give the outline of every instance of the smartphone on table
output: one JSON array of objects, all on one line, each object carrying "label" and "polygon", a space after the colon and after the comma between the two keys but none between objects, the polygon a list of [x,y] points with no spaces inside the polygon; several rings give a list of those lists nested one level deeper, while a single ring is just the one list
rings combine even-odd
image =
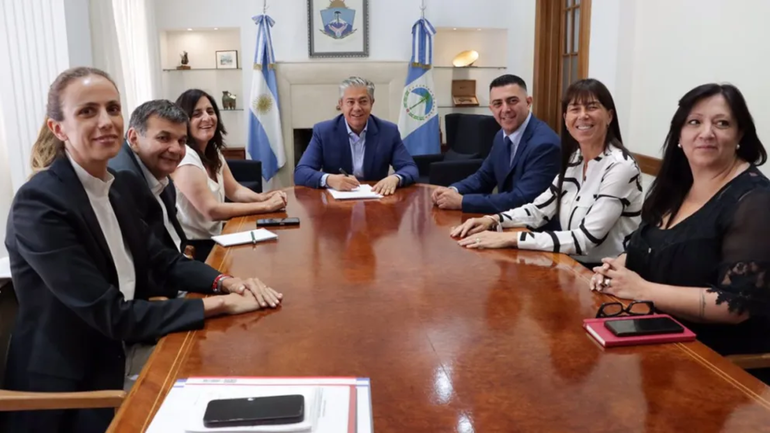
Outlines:
[{"label": "smartphone on table", "polygon": [[257,219],[257,227],[294,226],[300,224],[300,219],[296,217],[292,217],[288,218],[279,218]]},{"label": "smartphone on table", "polygon": [[684,328],[669,317],[651,317],[647,318],[639,318],[616,320],[609,320],[604,322],[605,327],[618,337],[624,337],[648,335],[676,333],[680,333],[684,332]]},{"label": "smartphone on table", "polygon": [[205,427],[210,428],[243,426],[278,425],[298,423],[304,421],[304,413],[305,401],[303,395],[285,395],[277,396],[211,400],[208,404],[203,419]]}]

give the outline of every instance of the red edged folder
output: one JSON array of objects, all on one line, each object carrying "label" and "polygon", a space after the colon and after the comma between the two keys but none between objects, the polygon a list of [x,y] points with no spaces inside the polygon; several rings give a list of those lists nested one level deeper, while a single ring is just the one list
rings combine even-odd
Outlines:
[{"label": "red edged folder", "polygon": [[608,321],[629,319],[642,317],[628,317],[630,316],[590,319],[583,320],[583,326],[592,337],[604,347],[612,347],[636,345],[668,343],[693,341],[697,338],[694,333],[669,315],[663,314],[644,315],[643,317],[667,317],[673,320],[684,328],[684,332],[678,333],[663,334],[623,337],[615,336],[610,330],[605,327],[604,322]]}]

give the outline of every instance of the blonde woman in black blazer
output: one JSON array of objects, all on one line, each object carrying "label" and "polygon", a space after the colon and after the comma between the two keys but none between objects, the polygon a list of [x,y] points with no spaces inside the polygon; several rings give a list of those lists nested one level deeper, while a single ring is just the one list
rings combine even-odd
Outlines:
[{"label": "blonde woman in black blazer", "polygon": [[[123,125],[118,90],[105,72],[89,68],[76,68],[63,72],[50,87],[47,110],[49,118],[33,149],[33,168],[38,171],[16,194],[9,217],[6,241],[19,308],[6,371],[6,388],[23,391],[81,391],[123,388],[126,343],[153,340],[167,333],[201,328],[205,318],[221,314],[237,314],[279,304],[282,296],[255,279],[246,280],[225,276],[204,264],[188,260],[177,251],[165,247],[137,217],[129,185],[115,180],[106,163],[120,150]],[[104,432],[114,415],[111,409],[90,410],[11,412],[2,431],[27,432]],[[175,299],[153,303],[147,300],[163,292],[148,279],[149,273],[164,274],[167,280],[196,292],[229,294],[201,299]]]}]

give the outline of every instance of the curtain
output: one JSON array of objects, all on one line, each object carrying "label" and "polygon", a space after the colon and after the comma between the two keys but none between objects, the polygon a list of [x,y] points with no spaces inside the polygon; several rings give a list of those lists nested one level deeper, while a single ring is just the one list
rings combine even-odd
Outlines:
[{"label": "curtain", "polygon": [[130,115],[137,106],[149,100],[160,97],[160,65],[157,32],[155,26],[152,4],[150,0],[90,0],[91,12],[92,49],[95,67],[105,70],[114,78],[121,94],[124,118],[128,121]]}]

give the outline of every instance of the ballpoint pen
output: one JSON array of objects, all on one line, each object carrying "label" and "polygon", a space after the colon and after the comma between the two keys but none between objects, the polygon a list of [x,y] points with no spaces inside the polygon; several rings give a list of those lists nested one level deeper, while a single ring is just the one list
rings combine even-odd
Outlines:
[{"label": "ballpoint pen", "polygon": [[349,176],[349,175],[343,168],[339,168],[339,173],[345,176]]},{"label": "ballpoint pen", "polygon": [[257,244],[255,243],[257,242],[253,231],[250,231],[251,236],[253,245]]}]

